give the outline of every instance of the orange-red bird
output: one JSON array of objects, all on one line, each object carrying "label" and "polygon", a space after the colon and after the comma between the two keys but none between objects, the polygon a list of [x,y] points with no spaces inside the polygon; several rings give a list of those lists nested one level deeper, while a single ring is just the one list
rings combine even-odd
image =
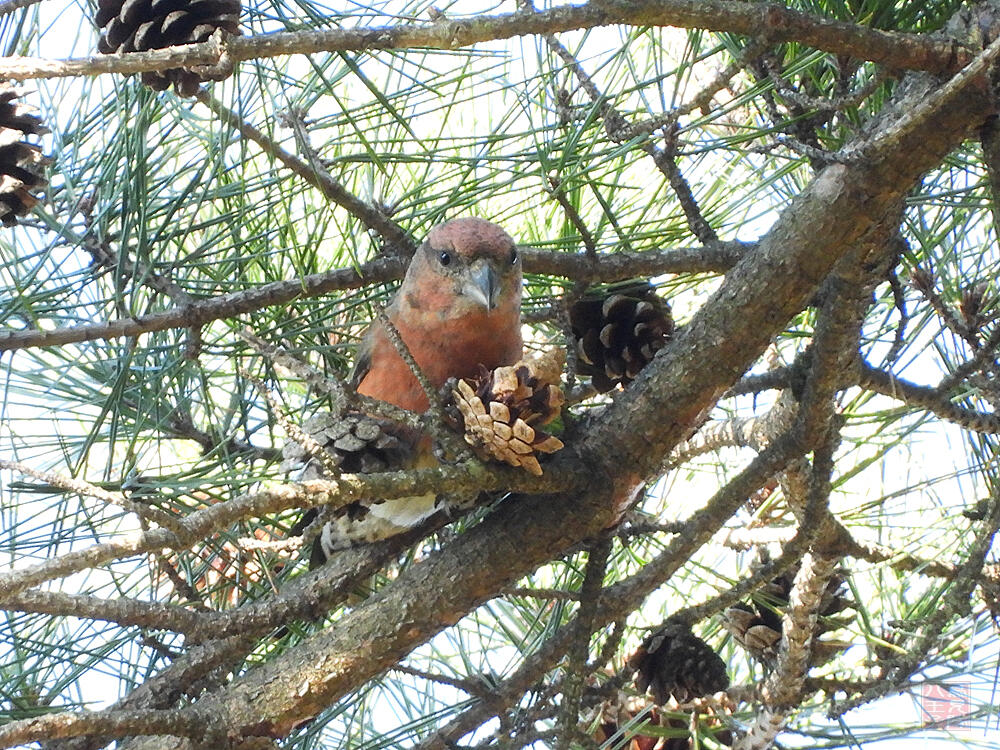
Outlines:
[{"label": "orange-red bird", "polygon": [[[490,369],[515,363],[523,353],[520,329],[521,265],[513,240],[499,227],[479,218],[462,218],[434,227],[411,261],[402,284],[386,313],[434,388],[439,387],[450,377],[472,377],[482,364]],[[376,321],[366,334],[358,351],[353,378],[359,392],[419,413],[428,408],[428,401],[418,382],[387,336],[383,326]]]},{"label": "orange-red bird", "polygon": [[[449,377],[473,377],[481,365],[489,369],[517,362],[522,354],[520,311],[522,279],[521,262],[513,239],[497,225],[478,218],[460,218],[434,227],[411,261],[402,284],[386,312],[431,385],[439,389]],[[358,392],[419,413],[428,408],[428,401],[420,385],[387,336],[383,324],[374,321],[360,344],[351,380]],[[357,541],[369,541],[389,537],[420,522],[435,511],[434,494],[372,504],[360,518],[352,513],[327,524],[320,539],[326,554]],[[429,439],[420,440],[410,467],[435,466]]]}]

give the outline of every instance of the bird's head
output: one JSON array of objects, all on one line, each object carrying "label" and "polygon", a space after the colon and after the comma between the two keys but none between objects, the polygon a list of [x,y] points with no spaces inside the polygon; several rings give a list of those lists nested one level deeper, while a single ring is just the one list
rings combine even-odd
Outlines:
[{"label": "bird's head", "polygon": [[496,310],[519,310],[522,280],[521,261],[513,240],[503,229],[485,220],[471,217],[453,220],[434,227],[413,258],[402,287],[408,306],[434,310],[447,310],[451,315],[470,313],[489,314]]}]

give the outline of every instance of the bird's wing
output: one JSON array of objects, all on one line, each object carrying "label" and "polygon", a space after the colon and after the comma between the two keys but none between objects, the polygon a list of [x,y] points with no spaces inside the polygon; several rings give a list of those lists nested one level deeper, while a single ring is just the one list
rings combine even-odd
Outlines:
[{"label": "bird's wing", "polygon": [[372,354],[374,346],[375,323],[373,322],[367,329],[357,347],[354,363],[348,377],[348,383],[350,387],[356,390],[361,382],[371,369],[372,361]]}]

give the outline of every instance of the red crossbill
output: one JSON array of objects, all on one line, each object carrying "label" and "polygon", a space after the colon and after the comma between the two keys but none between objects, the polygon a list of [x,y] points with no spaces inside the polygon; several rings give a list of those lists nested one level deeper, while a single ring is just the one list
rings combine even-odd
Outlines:
[{"label": "red crossbill", "polygon": [[[449,377],[473,377],[481,364],[489,369],[515,363],[523,353],[520,329],[521,265],[513,240],[499,227],[479,218],[462,218],[434,227],[411,261],[401,287],[386,314],[399,332],[417,363],[434,387],[440,387]],[[428,408],[427,398],[409,367],[403,362],[381,324],[375,322],[366,334],[358,351],[353,380],[359,392],[419,413]]]},{"label": "red crossbill", "polygon": [[[439,389],[450,377],[473,377],[482,365],[489,369],[514,363],[521,358],[520,306],[522,279],[521,262],[513,240],[500,227],[479,218],[461,218],[434,227],[412,259],[404,279],[386,313],[432,386]],[[351,380],[358,392],[420,413],[430,404],[418,381],[387,336],[384,325],[375,320],[361,342]],[[326,554],[355,542],[386,538],[414,525],[435,512],[434,494],[370,504],[366,512],[350,512],[327,524],[320,539]],[[401,469],[436,465],[428,438],[408,436],[411,452]]]}]

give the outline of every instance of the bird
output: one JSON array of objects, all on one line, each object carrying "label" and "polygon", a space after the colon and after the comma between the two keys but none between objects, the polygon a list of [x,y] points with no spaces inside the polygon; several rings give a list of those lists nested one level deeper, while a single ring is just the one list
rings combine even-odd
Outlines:
[{"label": "bird", "polygon": [[[440,387],[451,377],[473,377],[482,365],[489,369],[515,363],[521,356],[523,347],[520,326],[520,311],[522,276],[520,255],[511,237],[501,227],[480,218],[459,218],[434,227],[409,264],[404,280],[386,313],[432,386]],[[430,406],[425,392],[388,337],[385,327],[376,320],[362,338],[351,379],[359,394],[370,396],[414,412],[423,412]]]},{"label": "bird", "polygon": [[[400,287],[385,313],[432,387],[439,388],[450,378],[470,378],[482,371],[516,363],[523,354],[521,327],[522,259],[514,241],[500,226],[480,218],[464,216],[433,227],[412,258]],[[415,526],[438,510],[437,497],[433,493],[349,507],[324,524],[313,553],[314,565],[343,548],[388,538]],[[383,323],[376,318],[361,339],[348,383],[359,393],[420,414],[430,406],[427,394],[392,342]],[[388,469],[426,468],[438,464],[429,438],[401,425],[372,417],[379,430],[367,422],[365,443],[378,446],[382,463]],[[326,428],[331,444],[341,428]]]}]

